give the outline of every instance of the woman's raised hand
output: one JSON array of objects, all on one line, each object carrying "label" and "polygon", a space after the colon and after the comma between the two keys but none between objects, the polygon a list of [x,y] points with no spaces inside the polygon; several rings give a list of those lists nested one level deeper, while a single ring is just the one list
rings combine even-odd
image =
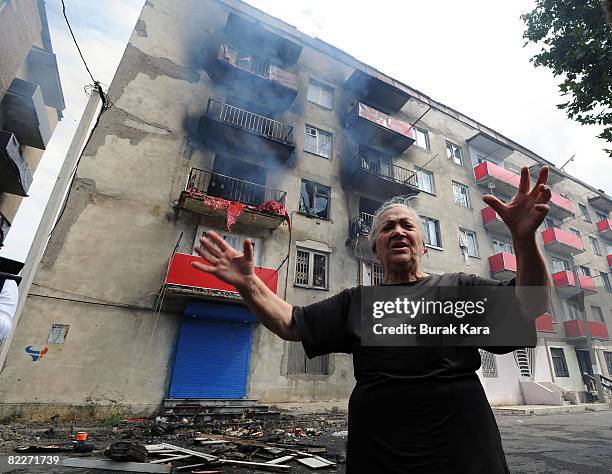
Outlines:
[{"label": "woman's raised hand", "polygon": [[545,219],[549,209],[548,202],[551,198],[551,192],[547,184],[549,168],[545,165],[541,169],[535,186],[530,190],[530,177],[528,167],[524,166],[521,170],[521,177],[518,191],[510,203],[505,204],[492,195],[483,195],[483,201],[494,209],[508,227],[514,239],[523,240],[533,237],[537,229]]},{"label": "woman's raised hand", "polygon": [[244,248],[242,253],[234,249],[222,238],[215,231],[209,231],[200,240],[203,247],[195,247],[195,251],[206,260],[208,264],[196,261],[192,262],[192,266],[197,269],[211,274],[232,285],[239,289],[246,284],[249,279],[254,275],[253,250],[250,240],[244,241]]}]

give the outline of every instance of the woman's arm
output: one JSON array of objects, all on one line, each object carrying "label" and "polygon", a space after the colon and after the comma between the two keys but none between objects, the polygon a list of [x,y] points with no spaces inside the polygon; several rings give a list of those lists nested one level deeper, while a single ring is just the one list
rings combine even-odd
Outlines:
[{"label": "woman's arm", "polygon": [[293,306],[282,299],[267,287],[261,279],[254,273],[253,256],[252,246],[250,240],[245,241],[243,253],[238,252],[213,231],[209,231],[200,241],[205,248],[195,247],[195,251],[207,261],[207,263],[197,262],[191,263],[195,268],[211,274],[232,285],[237,289],[258,321],[271,331],[286,340],[299,341],[300,337],[293,319]]},{"label": "woman's arm", "polygon": [[535,233],[544,220],[549,210],[547,203],[551,197],[551,191],[546,184],[548,176],[548,166],[543,166],[535,186],[530,190],[529,170],[526,166],[521,169],[521,178],[518,191],[510,203],[505,204],[495,197],[490,195],[483,196],[483,201],[492,207],[499,215],[509,228],[512,234],[517,263],[516,283],[517,287],[517,297],[522,304],[525,315],[528,319],[534,319],[543,314],[550,307],[550,281],[544,259],[537,243]]}]

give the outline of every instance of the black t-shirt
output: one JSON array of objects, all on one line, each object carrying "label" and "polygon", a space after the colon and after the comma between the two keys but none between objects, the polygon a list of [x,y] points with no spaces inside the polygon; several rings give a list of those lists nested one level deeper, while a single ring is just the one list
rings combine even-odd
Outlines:
[{"label": "black t-shirt", "polygon": [[[349,403],[349,432],[347,472],[475,473],[486,472],[492,474],[508,472],[498,429],[481,384],[475,372],[481,365],[480,355],[476,347],[367,347],[361,345],[359,334],[360,309],[358,293],[361,287],[347,289],[328,299],[303,307],[294,307],[293,316],[306,353],[309,358],[334,352],[352,353],[356,385]],[[464,273],[448,273],[441,275],[430,275],[416,282],[404,284],[415,287],[440,286],[471,286],[514,285],[514,280],[502,282]],[[507,302],[517,307],[517,323],[531,328],[535,342],[535,322],[525,322],[518,311],[518,300]],[[489,352],[504,354],[516,349],[511,347],[487,348]]]}]

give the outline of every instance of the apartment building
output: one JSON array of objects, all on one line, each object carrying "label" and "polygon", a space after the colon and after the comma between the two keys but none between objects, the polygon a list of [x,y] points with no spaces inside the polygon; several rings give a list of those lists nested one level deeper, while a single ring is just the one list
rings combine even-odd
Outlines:
[{"label": "apartment building", "polygon": [[[429,251],[424,260],[425,271],[436,273],[462,271],[505,280],[515,274],[516,262],[508,229],[481,199],[486,192],[507,199],[517,191],[519,166],[528,165],[534,177],[547,161],[509,138],[362,63],[345,53],[237,0],[147,1],[108,92],[115,107],[105,112],[82,156],[66,207],[43,257],[0,377],[1,401],[5,414],[23,406],[121,404],[136,412],[151,413],[166,399],[255,399],[267,402],[348,399],[354,383],[350,354],[333,354],[308,361],[299,343],[284,342],[257,323],[233,287],[190,267],[199,236],[209,228],[218,231],[230,245],[239,248],[247,237],[254,241],[256,272],[271,289],[294,305],[305,305],[333,295],[346,287],[379,283],[382,271],[365,239],[376,207],[390,196],[407,195],[421,218]],[[552,309],[537,320],[538,347],[501,356],[482,351],[481,379],[492,404],[518,404],[546,399],[546,403],[585,402],[590,394],[581,374],[596,365],[605,376],[612,372],[610,266],[612,262],[611,197],[551,166],[552,201],[550,215],[538,236],[554,281]],[[576,295],[585,290],[590,331],[596,341],[597,361],[589,361]],[[580,269],[580,281],[575,283],[569,262],[572,256]]]},{"label": "apartment building", "polygon": [[[0,45],[0,248],[4,242],[23,197],[27,197],[34,173],[65,107],[56,58],[53,52],[43,0],[1,0],[0,5],[0,30],[2,34]],[[0,271],[19,273],[23,264],[6,258],[0,258]]]}]

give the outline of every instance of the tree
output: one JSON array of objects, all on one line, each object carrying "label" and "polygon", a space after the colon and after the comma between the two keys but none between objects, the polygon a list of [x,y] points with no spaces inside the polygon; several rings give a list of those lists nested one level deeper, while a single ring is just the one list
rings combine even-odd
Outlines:
[{"label": "tree", "polygon": [[[525,46],[530,43],[542,44],[542,50],[531,59],[532,64],[550,68],[555,76],[562,79],[559,87],[561,94],[569,99],[557,106],[571,118],[581,123],[602,126],[604,130],[598,137],[612,144],[612,29],[606,22],[605,3],[606,9],[610,7],[610,0],[541,0],[536,0],[536,6],[532,11],[521,16],[527,27],[523,37],[527,40]],[[612,148],[604,150],[612,157]]]}]

